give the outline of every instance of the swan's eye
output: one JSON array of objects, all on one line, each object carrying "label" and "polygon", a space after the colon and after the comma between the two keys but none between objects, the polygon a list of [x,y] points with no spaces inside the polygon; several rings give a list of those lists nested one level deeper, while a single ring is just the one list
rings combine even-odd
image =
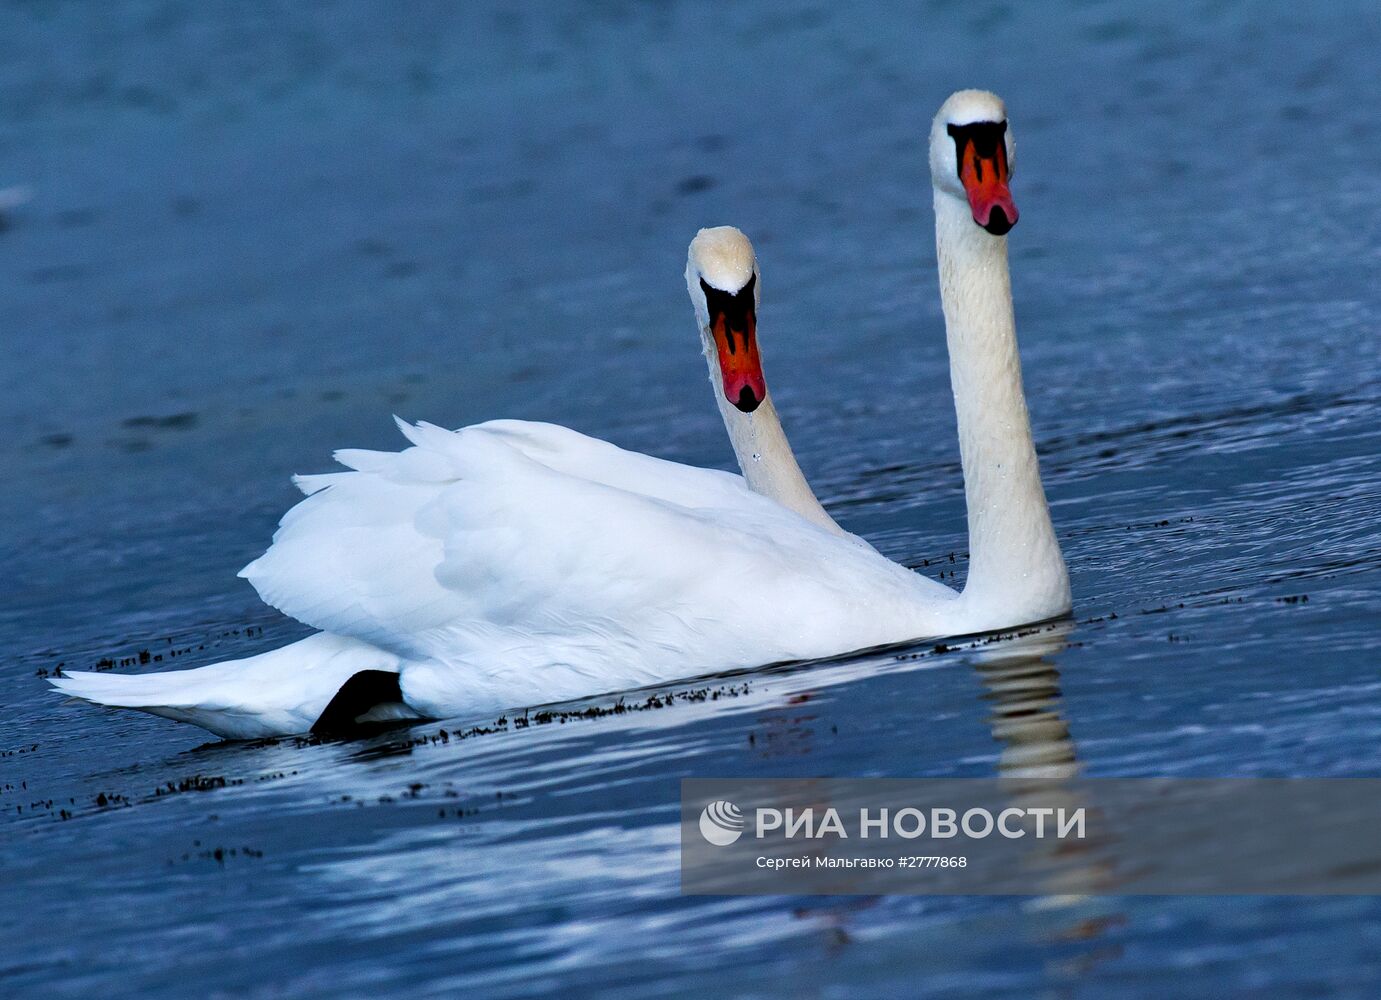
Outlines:
[{"label": "swan's eye", "polygon": [[955,141],[957,173],[965,189],[975,222],[995,235],[1004,235],[1016,223],[1018,215],[1008,187],[1009,172],[1005,140],[1008,123],[987,121],[959,125],[947,124],[947,133]]},{"label": "swan's eye", "polygon": [[756,341],[754,292],[756,279],[755,273],[743,288],[733,294],[712,287],[702,278],[699,283],[707,302],[711,333],[718,354],[725,398],[743,412],[753,412],[766,397],[766,388]]}]

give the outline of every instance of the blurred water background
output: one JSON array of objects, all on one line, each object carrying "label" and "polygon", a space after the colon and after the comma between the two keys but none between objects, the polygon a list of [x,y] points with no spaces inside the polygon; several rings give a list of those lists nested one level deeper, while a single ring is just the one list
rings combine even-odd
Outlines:
[{"label": "blurred water background", "polygon": [[[1377,776],[1381,725],[1381,355],[1377,324],[1381,133],[1375,65],[1381,29],[1374,3],[936,2],[903,6],[790,3],[333,4],[7,3],[0,14],[0,462],[0,995],[23,996],[601,996],[1373,997],[1381,993],[1381,904],[1372,899],[691,898],[678,896],[677,783],[684,776],[980,776],[1050,760],[1091,776]],[[708,389],[681,277],[686,244],[700,225],[739,224],[757,243],[764,280],[759,329],[773,391],[805,470],[837,518],[899,560],[964,578],[962,493],[936,284],[924,138],[935,107],[959,86],[988,86],[1006,97],[1018,144],[1012,272],[1034,430],[1078,605],[1071,627],[984,647],[916,650],[671,686],[646,710],[455,736],[485,719],[447,720],[352,744],[219,744],[169,721],[63,703],[39,676],[56,668],[192,666],[276,646],[306,631],[263,607],[235,571],[261,551],[294,495],[288,475],[327,469],[332,447],[399,447],[389,413],[455,426],[500,415],[550,420],[678,461],[725,466],[731,459]]]}]

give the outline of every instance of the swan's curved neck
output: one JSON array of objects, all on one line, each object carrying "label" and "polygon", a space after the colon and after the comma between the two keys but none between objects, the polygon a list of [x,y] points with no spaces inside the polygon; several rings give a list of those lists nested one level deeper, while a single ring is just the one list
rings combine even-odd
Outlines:
[{"label": "swan's curved neck", "polygon": [[1006,622],[1038,620],[1067,612],[1070,600],[1067,571],[1054,531],[1040,477],[1023,388],[1013,311],[1005,237],[994,237],[975,224],[967,203],[937,189],[935,196],[937,253],[967,505],[970,563],[963,599],[973,609],[975,631],[984,628],[988,617]]},{"label": "swan's curved neck", "polygon": [[770,392],[753,413],[743,413],[725,398],[717,357],[708,339],[708,332],[702,326],[702,336],[706,341],[706,352],[714,394],[740,468],[750,489],[794,511],[809,521],[838,534],[848,534],[834,522],[818,501],[801,471],[779,419]]}]

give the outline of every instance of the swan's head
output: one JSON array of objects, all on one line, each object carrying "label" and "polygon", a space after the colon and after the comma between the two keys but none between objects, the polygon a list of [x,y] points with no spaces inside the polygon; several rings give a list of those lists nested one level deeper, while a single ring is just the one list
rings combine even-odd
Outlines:
[{"label": "swan's head", "polygon": [[964,90],[952,94],[941,107],[934,120],[930,137],[930,162],[933,184],[936,190],[967,201],[975,223],[994,235],[1003,236],[1016,224],[1018,214],[1009,189],[1009,178],[1014,165],[1014,143],[1002,100],[988,91]]},{"label": "swan's head", "polygon": [[708,354],[717,355],[720,386],[727,400],[744,413],[754,412],[766,397],[767,390],[756,339],[756,311],[759,293],[759,275],[753,247],[745,235],[733,226],[701,229],[689,247],[686,274],[687,284]]}]

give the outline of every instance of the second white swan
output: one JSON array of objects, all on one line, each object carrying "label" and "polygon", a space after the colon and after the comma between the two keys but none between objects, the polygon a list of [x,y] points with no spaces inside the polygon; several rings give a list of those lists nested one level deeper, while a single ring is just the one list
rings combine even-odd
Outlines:
[{"label": "second white swan", "polygon": [[970,565],[962,594],[893,563],[837,526],[810,492],[780,428],[762,374],[755,334],[758,273],[751,249],[736,230],[704,230],[691,247],[687,276],[722,413],[747,479],[649,458],[553,425],[501,420],[457,430],[399,424],[413,446],[399,453],[346,451],[335,456],[352,471],[299,478],[307,497],[284,517],[270,550],[242,571],[266,602],[321,632],[280,650],[191,670],[130,676],[76,672],[53,681],[63,691],[99,703],[148,711],[235,738],[287,734],[360,718],[475,716],[769,662],[816,658],[883,644],[1008,627],[1065,614],[1071,606],[1068,579],[1043,492],[1021,383],[1004,237],[1018,217],[1008,187],[1013,143],[1002,102],[984,91],[960,91],[945,101],[931,128],[930,147],[940,279],[968,509]]}]

